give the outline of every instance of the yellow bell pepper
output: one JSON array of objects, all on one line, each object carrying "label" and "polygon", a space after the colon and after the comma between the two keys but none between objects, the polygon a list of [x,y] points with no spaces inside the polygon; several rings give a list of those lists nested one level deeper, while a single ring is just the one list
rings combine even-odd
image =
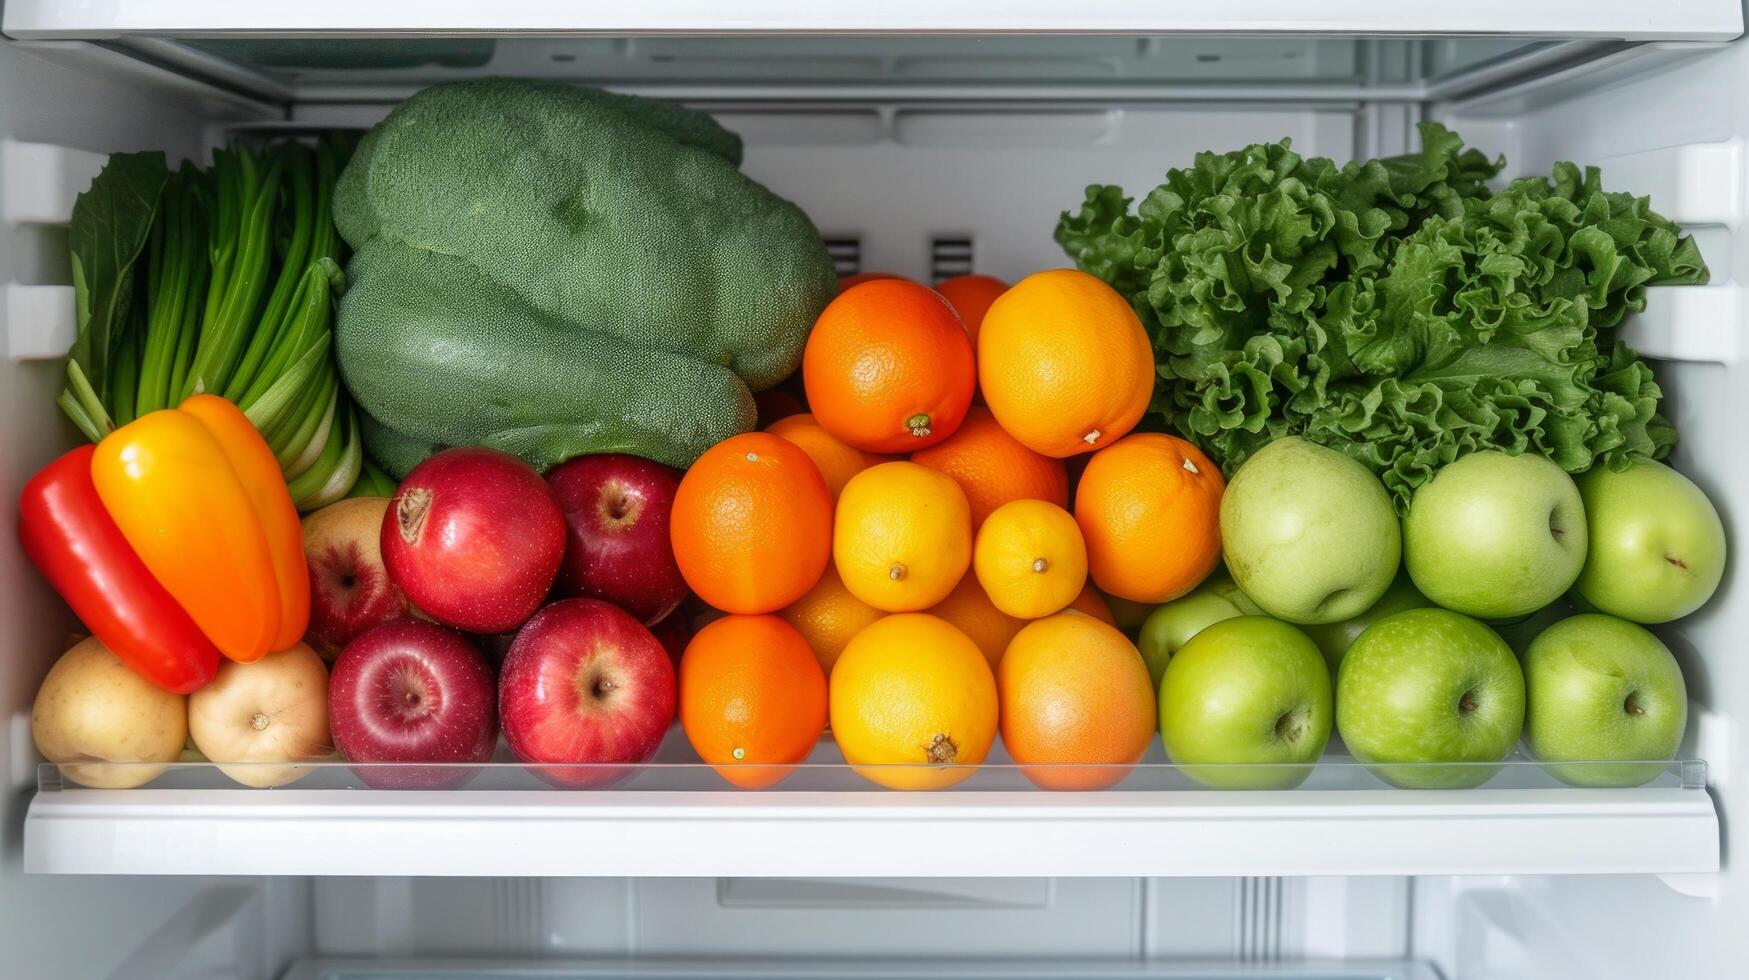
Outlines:
[{"label": "yellow bell pepper", "polygon": [[149,571],[227,658],[246,663],[297,643],[308,625],[309,585],[296,511],[271,450],[236,406],[213,395],[195,395],[176,408],[154,411],[111,433],[99,443],[91,461],[93,483],[106,510]]}]

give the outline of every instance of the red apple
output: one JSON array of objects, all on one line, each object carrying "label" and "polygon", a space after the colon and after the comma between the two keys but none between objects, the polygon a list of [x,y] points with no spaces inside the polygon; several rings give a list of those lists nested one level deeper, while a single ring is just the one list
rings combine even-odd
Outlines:
[{"label": "red apple", "polygon": [[347,643],[368,629],[404,615],[408,608],[401,590],[390,579],[383,562],[380,544],[381,532],[389,502],[388,498],[352,498],[339,501],[305,516],[302,525],[304,547],[310,576],[311,610],[305,641],[327,661],[332,661]]},{"label": "red apple", "polygon": [[565,518],[545,483],[534,469],[508,453],[482,448],[456,448],[437,453],[415,467],[399,487],[381,529],[381,549],[389,575],[418,609],[438,622],[479,634],[515,630],[540,607],[555,580],[565,549]]},{"label": "red apple", "polygon": [[556,785],[574,787],[602,785],[631,774],[630,766],[648,761],[658,749],[675,714],[676,676],[666,651],[650,630],[618,607],[596,599],[568,599],[549,605],[522,627],[506,656],[499,681],[500,712],[507,744],[517,759],[538,767],[535,774]]},{"label": "red apple", "polygon": [[675,560],[669,536],[669,521],[680,473],[664,465],[621,453],[577,457],[549,471],[546,479],[565,516],[569,536],[558,582],[562,595],[598,598],[619,606],[647,625],[667,617],[688,592]]},{"label": "red apple", "polygon": [[[491,759],[497,739],[496,695],[493,675],[479,649],[464,634],[429,622],[407,618],[375,627],[348,643],[335,663],[329,682],[329,723],[334,744],[347,761],[360,763],[393,762],[477,763]],[[354,770],[365,784],[380,788],[451,788],[463,784],[478,771],[470,766],[381,768],[364,766]]]}]

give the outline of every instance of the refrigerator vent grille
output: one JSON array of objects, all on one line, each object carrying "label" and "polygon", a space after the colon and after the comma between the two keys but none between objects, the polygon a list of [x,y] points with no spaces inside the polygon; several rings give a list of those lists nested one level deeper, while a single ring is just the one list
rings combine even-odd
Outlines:
[{"label": "refrigerator vent grille", "polygon": [[529,956],[539,955],[544,951],[542,895],[542,883],[540,879],[528,877],[495,878],[492,885],[492,907],[498,951]]},{"label": "refrigerator vent grille", "polygon": [[952,277],[970,274],[973,269],[973,241],[968,235],[934,237],[931,243],[931,281],[937,283]]},{"label": "refrigerator vent grille", "polygon": [[862,263],[860,238],[852,237],[826,237],[824,241],[825,248],[834,265],[835,274],[840,278],[860,273]]},{"label": "refrigerator vent grille", "polygon": [[1283,901],[1283,879],[1278,877],[1246,877],[1241,879],[1235,893],[1234,928],[1234,957],[1241,962],[1276,962],[1282,959]]}]

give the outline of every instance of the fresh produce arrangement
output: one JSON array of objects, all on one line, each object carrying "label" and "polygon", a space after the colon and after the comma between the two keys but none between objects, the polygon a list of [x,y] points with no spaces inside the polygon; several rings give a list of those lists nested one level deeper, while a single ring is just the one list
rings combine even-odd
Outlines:
[{"label": "fresh produce arrangement", "polygon": [[[827,731],[845,763],[878,787],[926,791],[960,784],[999,750],[1044,790],[1099,790],[1120,784],[1155,743],[1190,780],[1228,790],[1300,784],[1334,738],[1386,783],[1420,790],[1480,786],[1519,748],[1573,785],[1638,785],[1661,774],[1686,730],[1686,688],[1676,657],[1646,628],[1694,613],[1721,583],[1727,553],[1722,520],[1699,487],[1658,460],[1675,443],[1650,372],[1612,333],[1650,284],[1704,281],[1699,255],[1668,221],[1575,168],[1492,191],[1493,164],[1432,125],[1420,154],[1338,168],[1273,145],[1201,157],[1137,207],[1103,187],[1057,233],[1085,270],[1044,270],[1013,283],[966,275],[930,287],[889,274],[834,279],[806,216],[738,172],[740,142],[705,115],[662,102],[539,83],[495,80],[434,87],[407,101],[365,137],[341,174],[342,143],[221,154],[213,218],[206,175],[118,156],[93,188],[74,245],[84,299],[65,406],[95,442],[56,459],[26,487],[19,511],[24,549],[92,632],[49,671],[32,717],[38,750],[86,786],[138,786],[191,748],[244,786],[285,786],[331,758],[374,788],[456,788],[502,758],[565,790],[613,785],[652,760],[673,728],[732,787],[776,786],[812,757]],[[343,499],[363,445],[384,468]],[[333,473],[315,496],[299,493],[308,472]]]}]

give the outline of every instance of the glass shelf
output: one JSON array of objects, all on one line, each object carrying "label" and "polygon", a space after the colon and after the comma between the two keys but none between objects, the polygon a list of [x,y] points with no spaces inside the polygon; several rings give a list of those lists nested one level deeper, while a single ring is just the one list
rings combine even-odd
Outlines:
[{"label": "glass shelf", "polygon": [[[883,788],[839,761],[830,742],[768,790],[739,789],[670,740],[657,762],[635,767],[595,767],[591,788],[554,786],[577,772],[501,762],[477,766],[306,764],[298,781],[268,789],[241,787],[213,763],[174,763],[134,790],[80,788],[73,767],[44,766],[25,823],[25,869],[38,873],[579,876],[1136,876],[1580,873],[1692,873],[1719,868],[1718,822],[1700,762],[1648,763],[1649,782],[1633,787],[1576,787],[1559,781],[1537,762],[1516,758],[1497,765],[1475,789],[1408,789],[1390,785],[1367,767],[1337,754],[1299,772],[1277,767],[1218,767],[1196,774],[1152,756],[1105,790],[1049,792],[1035,788],[1024,768],[997,758],[945,791],[903,792]],[[1294,789],[1210,788],[1197,777],[1264,777],[1305,776]],[[941,767],[887,766],[879,776],[930,774]],[[1091,766],[1051,771],[1090,780],[1108,773]],[[1579,765],[1591,774],[1620,762]]]}]

